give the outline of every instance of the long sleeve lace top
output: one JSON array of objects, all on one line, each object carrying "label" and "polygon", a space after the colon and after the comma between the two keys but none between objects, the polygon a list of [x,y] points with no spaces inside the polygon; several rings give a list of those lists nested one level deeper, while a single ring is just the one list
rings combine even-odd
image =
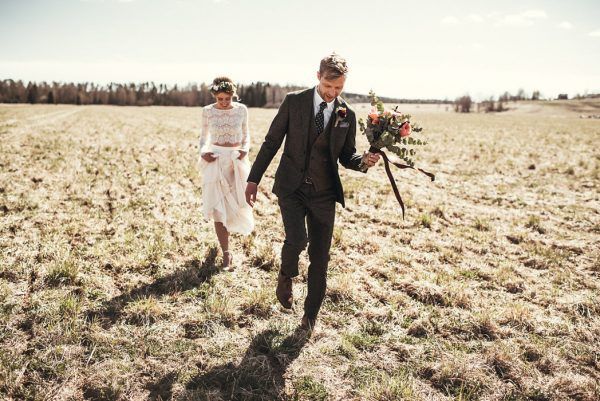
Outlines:
[{"label": "long sleeve lace top", "polygon": [[236,143],[241,143],[240,149],[248,152],[250,143],[248,121],[248,111],[246,105],[236,102],[232,102],[232,108],[224,110],[215,108],[215,103],[204,107],[203,110],[200,140],[200,154],[210,152],[210,145],[224,145]]}]

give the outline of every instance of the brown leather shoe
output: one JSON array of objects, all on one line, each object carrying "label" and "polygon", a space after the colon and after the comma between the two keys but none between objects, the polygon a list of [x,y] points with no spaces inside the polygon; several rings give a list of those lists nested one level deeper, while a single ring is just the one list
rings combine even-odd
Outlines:
[{"label": "brown leather shoe", "polygon": [[278,276],[278,281],[276,290],[276,294],[277,298],[283,307],[287,309],[291,309],[293,304],[292,291],[292,278],[288,277],[284,275],[280,272]]},{"label": "brown leather shoe", "polygon": [[311,331],[314,329],[316,322],[316,318],[314,319],[308,318],[308,316],[307,315],[303,315],[301,322],[301,328],[302,328],[306,330]]}]

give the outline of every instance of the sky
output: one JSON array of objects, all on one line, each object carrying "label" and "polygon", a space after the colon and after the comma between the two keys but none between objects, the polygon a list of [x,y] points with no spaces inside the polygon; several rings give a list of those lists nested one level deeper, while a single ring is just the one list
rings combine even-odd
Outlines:
[{"label": "sky", "polygon": [[600,93],[600,0],[508,0],[488,2],[466,0],[408,1],[354,0],[333,1],[235,0],[0,0],[0,79],[75,82],[147,82],[178,84],[209,82],[217,75],[227,75],[241,84],[259,81],[306,86],[315,85],[319,59],[333,51],[345,57],[350,69],[345,88],[346,92],[367,93],[371,88],[380,95],[393,97],[453,99],[464,94],[481,99],[522,88],[528,93],[538,89],[544,97],[556,97],[558,93],[579,94]]}]

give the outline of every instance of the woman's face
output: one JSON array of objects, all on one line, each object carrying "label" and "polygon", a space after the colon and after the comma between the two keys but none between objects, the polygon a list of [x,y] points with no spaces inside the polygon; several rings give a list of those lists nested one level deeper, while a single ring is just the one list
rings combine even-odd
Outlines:
[{"label": "woman's face", "polygon": [[232,94],[231,94],[224,92],[218,92],[215,96],[215,98],[219,108],[229,108],[231,104],[232,98]]}]

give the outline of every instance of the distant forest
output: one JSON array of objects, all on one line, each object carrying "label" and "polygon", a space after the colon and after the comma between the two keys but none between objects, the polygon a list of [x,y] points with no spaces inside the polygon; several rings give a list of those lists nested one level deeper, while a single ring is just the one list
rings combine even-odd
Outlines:
[{"label": "distant forest", "polygon": [[[60,82],[46,83],[29,82],[26,84],[20,80],[5,79],[0,82],[0,103],[62,104],[93,105],[146,106],[204,106],[214,102],[207,83],[189,84],[185,86],[157,84],[153,82],[137,83],[112,83],[104,86],[91,83],[64,83]],[[297,86],[283,86],[262,82],[238,86],[238,94],[240,101],[250,107],[264,107],[269,108],[278,107],[287,93],[304,88]],[[384,102],[393,103],[453,103],[447,100],[398,99],[381,97]],[[343,97],[350,103],[366,103],[370,101],[369,96],[360,94],[344,93]]]}]

